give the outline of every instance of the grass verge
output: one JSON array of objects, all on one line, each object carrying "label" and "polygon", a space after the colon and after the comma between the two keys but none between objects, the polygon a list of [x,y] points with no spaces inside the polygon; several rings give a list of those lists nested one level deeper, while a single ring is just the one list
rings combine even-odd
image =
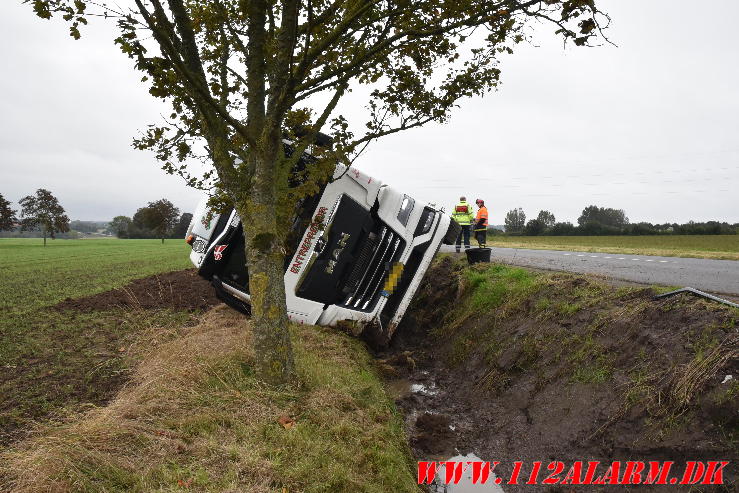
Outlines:
[{"label": "grass verge", "polygon": [[360,342],[329,329],[301,326],[292,327],[296,347],[299,381],[294,387],[277,390],[265,387],[253,376],[250,336],[242,316],[222,306],[206,314],[199,323],[174,340],[153,345],[145,338],[131,348],[141,353],[141,361],[133,372],[131,384],[124,387],[110,404],[37,431],[36,436],[3,453],[0,462],[0,486],[20,492],[55,491],[174,491],[188,488],[199,491],[317,491],[417,491],[401,421],[372,369],[372,362]]},{"label": "grass verge", "polygon": [[[735,373],[732,369],[739,361],[739,338],[735,328],[739,320],[739,310],[694,298],[682,296],[656,301],[652,297],[663,290],[651,288],[625,287],[615,288],[595,279],[571,274],[539,272],[498,264],[476,264],[470,267],[461,258],[443,256],[434,263],[431,274],[435,279],[448,279],[448,286],[426,285],[413,305],[435,337],[449,341],[445,356],[450,366],[467,368],[470,361],[482,361],[486,372],[479,383],[499,395],[512,388],[512,384],[524,374],[533,375],[536,389],[556,381],[568,384],[618,384],[622,398],[617,418],[637,404],[645,409],[657,427],[666,426],[699,402],[709,387],[721,400],[725,393],[717,376],[720,372]],[[717,416],[717,423],[725,423],[724,416]]]},{"label": "grass verge", "polygon": [[739,235],[665,235],[663,236],[504,236],[488,236],[488,246],[511,248],[562,250],[621,254],[667,256],[733,260],[739,260]]}]

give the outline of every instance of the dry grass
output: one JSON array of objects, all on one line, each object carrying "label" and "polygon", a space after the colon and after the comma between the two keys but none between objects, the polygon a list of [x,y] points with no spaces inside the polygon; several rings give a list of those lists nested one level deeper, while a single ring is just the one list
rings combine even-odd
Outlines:
[{"label": "dry grass", "polygon": [[[226,308],[215,308],[177,340],[161,343],[154,336],[142,339],[133,350],[145,353],[130,382],[109,405],[69,419],[66,423],[40,428],[34,437],[0,456],[0,488],[18,492],[127,491],[280,491],[416,491],[400,420],[370,368],[369,357],[357,341],[316,327],[294,327],[300,382],[292,388],[268,389],[252,376],[250,335],[241,316]],[[286,428],[277,422],[281,416],[288,416],[296,423]]]},{"label": "dry grass", "polygon": [[739,358],[739,335],[735,333],[728,336],[714,347],[708,350],[705,355],[697,355],[694,359],[674,373],[668,385],[667,408],[675,412],[681,412],[696,396],[705,386],[706,382],[713,377],[731,360]]},{"label": "dry grass", "polygon": [[739,358],[739,336],[735,332],[707,350],[704,354],[696,354],[694,358],[687,363],[676,367],[657,371],[652,370],[645,354],[643,363],[632,369],[630,381],[623,383],[626,387],[622,407],[589,437],[593,438],[602,432],[609,426],[624,416],[635,406],[643,406],[651,418],[662,427],[655,430],[657,435],[662,434],[675,424],[679,418],[685,414],[705,389],[709,380],[717,375],[720,369],[725,367],[728,362]]}]

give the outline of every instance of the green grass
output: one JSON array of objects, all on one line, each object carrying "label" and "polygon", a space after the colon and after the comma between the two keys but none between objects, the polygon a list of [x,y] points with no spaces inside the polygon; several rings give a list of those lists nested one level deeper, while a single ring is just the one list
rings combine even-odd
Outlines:
[{"label": "green grass", "polygon": [[466,294],[456,313],[456,324],[475,314],[487,313],[504,305],[510,307],[538,290],[541,286],[541,276],[529,270],[498,264],[479,264],[463,272],[463,280],[466,284]]},{"label": "green grass", "polygon": [[536,236],[532,237],[522,236],[489,236],[487,246],[518,248],[563,250],[572,250],[590,252],[686,257],[739,260],[739,235],[661,235],[657,236]]},{"label": "green grass", "polygon": [[[542,288],[544,276],[525,269],[498,264],[477,264],[461,271],[462,294],[448,314],[445,323],[431,330],[437,336],[448,337],[450,329],[455,331],[468,321],[494,313],[502,317],[508,312],[515,310],[519,304]],[[453,337],[449,362],[453,365],[463,364],[467,357],[480,343],[476,333],[461,333]],[[492,340],[490,351],[495,352],[500,349]]]},{"label": "green grass", "polygon": [[48,241],[46,248],[39,239],[0,239],[0,299],[0,313],[21,315],[57,303],[68,297],[74,298],[101,292],[121,286],[134,279],[163,272],[185,269],[191,266],[188,256],[188,247],[182,240],[166,240],[163,245],[160,240],[120,240],[116,239],[62,240]]}]

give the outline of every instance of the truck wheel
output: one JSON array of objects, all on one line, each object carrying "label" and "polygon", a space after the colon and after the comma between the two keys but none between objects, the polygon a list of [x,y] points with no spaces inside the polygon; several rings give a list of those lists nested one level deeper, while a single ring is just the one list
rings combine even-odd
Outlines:
[{"label": "truck wheel", "polygon": [[462,229],[460,225],[456,221],[452,219],[450,223],[446,233],[442,241],[446,245],[451,245],[455,244],[458,236]]}]

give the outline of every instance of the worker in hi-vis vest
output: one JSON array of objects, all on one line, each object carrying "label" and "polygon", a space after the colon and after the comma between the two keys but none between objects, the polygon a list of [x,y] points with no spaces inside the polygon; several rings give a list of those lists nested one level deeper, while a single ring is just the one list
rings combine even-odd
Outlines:
[{"label": "worker in hi-vis vest", "polygon": [[476,199],[476,204],[478,208],[477,214],[475,219],[474,232],[475,238],[478,243],[480,248],[485,248],[488,223],[488,212],[483,200],[481,199]]},{"label": "worker in hi-vis vest", "polygon": [[462,237],[464,236],[465,249],[470,249],[470,232],[474,217],[473,215],[471,206],[466,202],[466,198],[462,195],[458,204],[456,205],[452,214],[452,218],[462,227],[456,241],[456,252],[460,252],[461,247]]}]

